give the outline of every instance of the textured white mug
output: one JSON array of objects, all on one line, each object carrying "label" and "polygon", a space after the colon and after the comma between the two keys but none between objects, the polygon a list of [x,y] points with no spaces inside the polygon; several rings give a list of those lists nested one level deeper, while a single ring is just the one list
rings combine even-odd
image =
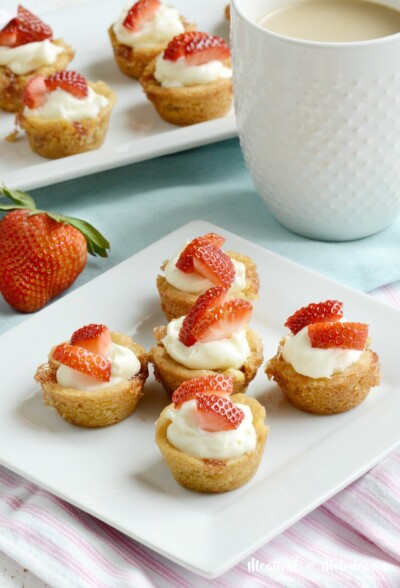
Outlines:
[{"label": "textured white mug", "polygon": [[[305,41],[282,36],[268,31],[257,24],[267,13],[289,4],[289,0],[232,0],[231,18],[232,22],[231,36],[233,51],[235,106],[240,139],[246,163],[258,191],[275,217],[288,229],[308,237],[324,240],[351,240],[371,235],[387,227],[400,211],[400,34],[363,42],[337,43]],[[387,0],[381,4],[394,8],[398,7],[398,0]]]}]

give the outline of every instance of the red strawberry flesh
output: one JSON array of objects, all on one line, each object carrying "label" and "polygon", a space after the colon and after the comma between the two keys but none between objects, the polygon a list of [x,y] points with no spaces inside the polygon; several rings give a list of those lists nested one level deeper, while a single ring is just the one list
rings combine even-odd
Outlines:
[{"label": "red strawberry flesh", "polygon": [[45,77],[41,75],[37,75],[30,80],[26,86],[24,92],[23,97],[23,101],[26,106],[31,109],[35,109],[40,107],[45,103],[48,92],[45,81]]},{"label": "red strawberry flesh", "polygon": [[35,42],[40,42],[47,39],[52,40],[52,29],[34,14],[19,4],[17,16],[8,23],[0,32],[0,45],[11,47],[15,47]]},{"label": "red strawberry flesh", "polygon": [[159,0],[139,0],[130,8],[126,17],[123,23],[123,26],[132,32],[136,32],[140,30],[146,22],[150,21],[154,17],[155,13],[159,10],[161,4],[160,4]]},{"label": "red strawberry flesh", "polygon": [[88,83],[84,77],[79,72],[67,70],[69,71],[60,71],[52,75],[45,79],[45,85],[48,91],[53,91],[59,88],[71,94],[77,98],[85,98],[88,94]]},{"label": "red strawberry flesh", "polygon": [[241,299],[230,299],[219,306],[209,309],[197,319],[191,330],[193,337],[200,342],[207,342],[220,340],[225,338],[229,338],[235,333],[242,329],[250,319],[252,312],[252,304],[248,301]]},{"label": "red strawberry flesh", "polygon": [[225,241],[224,238],[214,233],[208,233],[208,234],[198,237],[191,241],[186,247],[181,254],[176,264],[177,268],[186,273],[190,273],[194,272],[193,256],[196,250],[200,247],[204,245],[214,245],[217,249],[221,248]]},{"label": "red strawberry flesh", "polygon": [[17,42],[18,29],[17,18],[13,18],[0,32],[0,46],[15,47]]},{"label": "red strawberry flesh", "polygon": [[229,396],[233,390],[233,381],[230,376],[222,374],[215,375],[208,375],[183,382],[174,392],[172,396],[172,400],[174,404],[174,408],[180,408],[184,402],[195,398],[198,393],[207,394],[211,394],[221,396]]},{"label": "red strawberry flesh", "polygon": [[206,310],[222,304],[227,299],[227,289],[220,287],[209,288],[203,295],[199,296],[195,304],[186,316],[182,324],[179,334],[179,340],[188,347],[193,345],[196,341],[192,334],[192,328],[200,318],[204,314]]},{"label": "red strawberry flesh", "polygon": [[8,23],[0,32],[0,46],[16,47],[30,43],[43,41],[47,39],[52,40],[52,29],[38,17],[19,4],[17,16]]},{"label": "red strawberry flesh", "polygon": [[85,267],[87,256],[87,247],[84,235],[75,227],[53,220],[46,214],[31,214],[30,210],[23,209],[9,212],[0,220],[0,241],[2,245],[0,252],[0,290],[7,302],[14,308],[23,312],[32,312],[37,310],[72,284]]},{"label": "red strawberry flesh", "polygon": [[204,64],[214,60],[224,61],[230,57],[230,49],[224,40],[220,37],[216,36],[212,36],[207,33],[196,31],[192,31],[178,35],[171,40],[164,52],[163,57],[164,60],[176,62],[179,59],[185,59],[186,65],[191,66]]},{"label": "red strawberry flesh", "polygon": [[53,359],[75,370],[102,381],[108,382],[111,377],[111,362],[99,354],[91,352],[84,348],[64,343],[57,346],[53,351],[52,355]]},{"label": "red strawberry flesh", "polygon": [[38,210],[32,197],[21,190],[12,190],[3,185],[0,189],[0,194],[13,203],[0,204],[0,211],[7,212],[0,220],[0,291],[6,301],[15,309],[21,312],[34,312],[70,286],[84,269],[88,253],[106,257],[109,244],[97,229],[85,220],[69,217],[59,213]]},{"label": "red strawberry flesh", "polygon": [[209,432],[216,432],[237,429],[245,417],[244,412],[227,397],[213,394],[205,394],[197,393],[196,400],[200,428]]},{"label": "red strawberry flesh", "polygon": [[229,256],[220,249],[215,248],[213,245],[205,245],[197,249],[193,256],[194,271],[209,280],[217,286],[230,287],[234,280],[235,274],[235,269],[232,261]]},{"label": "red strawberry flesh", "polygon": [[74,332],[71,338],[70,344],[84,348],[91,352],[106,356],[109,352],[111,345],[111,335],[107,326],[100,324],[90,324],[85,326],[84,326]]},{"label": "red strawberry flesh", "polygon": [[340,321],[343,316],[343,303],[337,300],[328,300],[320,303],[312,303],[305,307],[303,307],[296,311],[293,315],[289,317],[285,323],[285,326],[289,328],[294,335],[306,326],[313,323],[328,322]]},{"label": "red strawberry flesh", "polygon": [[330,348],[336,348],[360,350],[364,350],[368,336],[368,325],[364,323],[352,322],[323,322],[308,325],[308,333],[312,347],[325,349]]},{"label": "red strawberry flesh", "polygon": [[18,26],[17,45],[21,45],[33,42],[43,41],[52,38],[52,29],[34,14],[19,4],[17,18]]}]

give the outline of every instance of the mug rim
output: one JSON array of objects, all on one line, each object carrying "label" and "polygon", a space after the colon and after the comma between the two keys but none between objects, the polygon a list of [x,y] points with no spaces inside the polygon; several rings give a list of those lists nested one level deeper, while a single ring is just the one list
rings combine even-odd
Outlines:
[{"label": "mug rim", "polygon": [[[389,35],[383,37],[379,37],[362,41],[340,41],[336,42],[328,41],[316,41],[291,37],[271,31],[261,26],[246,16],[239,5],[242,0],[230,0],[237,14],[253,28],[275,39],[288,44],[317,48],[342,49],[370,47],[372,45],[381,45],[393,42],[394,41],[400,41],[400,32]],[[386,6],[388,5],[384,2],[377,0],[378,3]]]}]

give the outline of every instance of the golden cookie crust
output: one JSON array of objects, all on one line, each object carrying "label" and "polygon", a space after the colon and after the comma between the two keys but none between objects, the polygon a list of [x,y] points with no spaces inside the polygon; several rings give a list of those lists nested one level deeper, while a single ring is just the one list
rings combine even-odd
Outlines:
[{"label": "golden cookie crust", "polygon": [[[161,302],[161,307],[166,316],[168,321],[186,315],[195,303],[199,295],[182,292],[167,282],[166,278],[158,274],[156,282]],[[243,298],[247,300],[252,301],[258,298],[259,286],[259,277],[256,265],[250,257],[236,252],[227,251],[226,253],[233,259],[241,262],[245,265],[246,271],[246,286],[244,290],[234,295],[237,298]],[[164,269],[167,262],[164,262],[161,269]]]},{"label": "golden cookie crust", "polygon": [[64,47],[64,52],[59,55],[56,61],[52,64],[41,67],[33,71],[23,75],[15,74],[12,70],[5,66],[0,66],[0,109],[9,112],[17,112],[22,110],[24,106],[22,100],[25,88],[28,82],[37,75],[42,75],[47,77],[59,71],[66,69],[68,65],[74,56],[74,50],[61,39],[54,40],[54,44]]},{"label": "golden cookie crust", "polygon": [[[108,32],[112,46],[115,60],[121,72],[129,77],[139,80],[148,64],[160,54],[166,47],[169,41],[155,45],[151,47],[139,47],[135,48],[119,42],[116,36],[112,25],[108,28]],[[181,21],[186,32],[195,30],[196,26],[192,23],[187,23],[181,16]]]},{"label": "golden cookie crust", "polygon": [[372,387],[379,385],[380,381],[380,368],[379,359],[376,353],[368,349],[364,351],[359,360],[342,373],[333,375],[332,377],[315,379],[299,374],[283,359],[282,354],[284,339],[281,340],[278,350],[277,355],[268,361],[265,371],[268,377],[276,382],[290,403],[299,409],[313,414],[322,415],[336,414],[347,411],[359,405],[366,397]]},{"label": "golden cookie crust", "polygon": [[35,375],[35,380],[41,384],[44,404],[55,408],[62,418],[75,425],[88,428],[95,428],[113,425],[127,418],[136,408],[143,395],[143,388],[148,375],[147,354],[145,349],[136,343],[129,336],[112,331],[111,336],[113,342],[131,349],[139,359],[141,366],[140,372],[128,381],[118,383],[105,389],[86,391],[60,386],[56,380],[56,372],[60,362],[53,360],[50,351],[48,363],[39,366]]},{"label": "golden cookie crust", "polygon": [[[169,123],[180,126],[186,126],[222,117],[231,110],[233,93],[232,83],[230,79],[219,79],[207,84],[170,88],[163,88],[154,76],[156,60],[153,60],[145,69],[140,80],[147,97],[153,104],[160,116]],[[226,59],[225,65],[231,68],[231,61]]]},{"label": "golden cookie crust", "polygon": [[244,404],[250,407],[253,415],[253,422],[257,435],[257,443],[254,450],[240,457],[224,460],[195,458],[174,447],[167,439],[167,428],[171,422],[166,416],[167,411],[172,405],[167,406],[161,414],[156,424],[156,442],[171,472],[178,483],[184,487],[194,491],[206,493],[219,493],[233,490],[247,483],[255,474],[261,461],[269,429],[265,424],[265,409],[256,399],[240,394],[236,394],[230,397],[234,403]]},{"label": "golden cookie crust", "polygon": [[64,119],[43,119],[39,117],[25,117],[22,112],[18,113],[16,119],[17,124],[25,130],[31,149],[40,156],[51,159],[56,159],[92,150],[98,149],[103,143],[108,129],[109,119],[116,100],[116,95],[104,82],[100,81],[94,83],[88,82],[89,86],[97,93],[104,96],[108,99],[108,103],[94,119],[84,119],[78,122],[71,121]]},{"label": "golden cookie crust", "polygon": [[263,345],[261,339],[257,333],[246,327],[246,334],[251,352],[251,354],[244,365],[241,369],[230,368],[225,370],[210,370],[190,369],[180,364],[169,356],[162,342],[163,337],[166,335],[167,328],[165,326],[156,328],[154,332],[158,345],[150,349],[149,356],[149,361],[153,364],[155,377],[163,386],[169,396],[185,381],[195,378],[220,373],[231,376],[233,380],[233,394],[244,393],[250,383],[254,378],[258,369],[263,361]]}]

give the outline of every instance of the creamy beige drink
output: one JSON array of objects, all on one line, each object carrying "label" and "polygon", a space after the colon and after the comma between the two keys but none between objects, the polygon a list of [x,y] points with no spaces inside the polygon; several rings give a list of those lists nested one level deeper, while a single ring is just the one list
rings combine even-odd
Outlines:
[{"label": "creamy beige drink", "polygon": [[276,33],[295,38],[323,42],[348,42],[363,41],[392,35],[400,32],[400,11],[372,2],[361,0],[304,0],[290,5],[266,15],[259,23],[262,27]]}]

